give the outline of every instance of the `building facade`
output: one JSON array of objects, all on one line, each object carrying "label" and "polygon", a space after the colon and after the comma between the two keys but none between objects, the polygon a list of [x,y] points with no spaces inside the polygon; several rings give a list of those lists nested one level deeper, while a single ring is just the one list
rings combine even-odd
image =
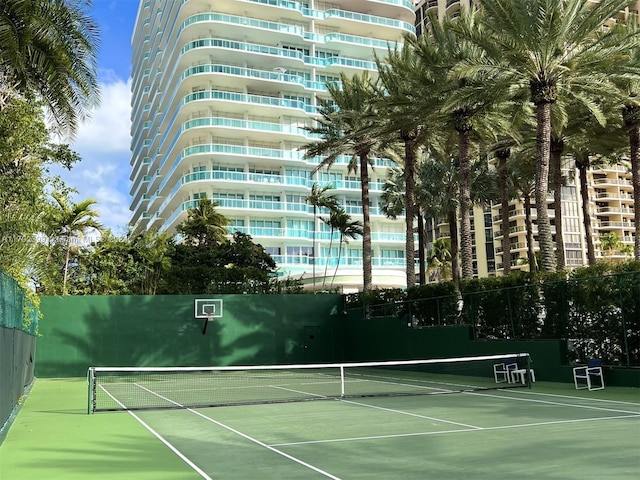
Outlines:
[{"label": "building facade", "polygon": [[[362,287],[362,239],[339,245],[339,235],[328,228],[306,200],[314,183],[333,186],[342,206],[354,221],[362,218],[359,172],[347,172],[348,157],[340,158],[330,170],[314,171],[323,158],[305,159],[301,146],[315,140],[304,128],[312,125],[319,99],[328,97],[326,83],[337,81],[342,71],[349,76],[375,70],[373,51],[381,56],[407,32],[414,32],[414,2],[410,0],[333,0],[329,2],[313,0],[292,1],[284,0],[141,0],[133,38],[132,99],[131,222],[137,229],[155,228],[172,233],[204,196],[220,204],[217,210],[231,220],[230,231],[247,233],[277,261],[280,274],[304,279],[306,284],[329,285],[332,279],[348,291]],[[380,208],[380,198],[390,162],[378,158],[371,180],[371,215],[373,258],[373,284],[378,287],[405,286],[404,221],[387,219]]]}]

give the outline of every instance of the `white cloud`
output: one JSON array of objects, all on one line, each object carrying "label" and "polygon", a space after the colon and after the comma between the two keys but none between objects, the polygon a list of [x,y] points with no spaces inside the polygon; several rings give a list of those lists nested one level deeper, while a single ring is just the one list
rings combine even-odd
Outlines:
[{"label": "white cloud", "polygon": [[95,207],[100,212],[100,222],[118,234],[123,233],[130,218],[130,198],[129,194],[130,154],[130,83],[114,77],[108,77],[102,85],[101,105],[94,111],[90,120],[81,125],[71,148],[82,157],[82,161],[74,165],[70,171],[59,168],[52,169],[52,173],[60,176],[68,186],[75,188],[78,192],[73,201],[78,201],[90,198],[96,199],[98,203]]},{"label": "white cloud", "polygon": [[73,144],[75,150],[89,153],[94,151],[101,152],[129,152],[130,146],[131,86],[130,81],[126,82],[114,78],[110,83],[103,83],[102,88],[101,104],[92,114],[89,120],[80,125],[76,138]]}]

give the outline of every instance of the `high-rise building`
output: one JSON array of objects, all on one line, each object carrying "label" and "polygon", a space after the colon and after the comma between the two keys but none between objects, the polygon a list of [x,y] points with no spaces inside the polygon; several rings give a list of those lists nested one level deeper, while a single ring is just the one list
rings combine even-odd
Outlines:
[{"label": "high-rise building", "polygon": [[[338,81],[341,71],[349,76],[375,70],[374,51],[381,57],[407,32],[414,32],[414,0],[212,0],[141,0],[133,37],[132,104],[131,223],[139,229],[155,228],[172,233],[204,196],[220,204],[217,210],[231,220],[230,231],[246,232],[276,260],[281,274],[305,279],[307,284],[328,285],[336,273],[335,283],[350,291],[362,285],[362,239],[345,244],[318,218],[314,218],[312,206],[306,201],[313,184],[332,184],[343,208],[356,220],[361,219],[361,192],[358,172],[347,172],[348,157],[340,158],[331,169],[314,172],[322,158],[305,159],[301,146],[315,139],[304,128],[312,125],[319,99],[327,96],[326,83]],[[380,208],[380,196],[390,163],[379,158],[371,175],[371,214],[374,286],[405,286],[404,221],[387,219]]]}]

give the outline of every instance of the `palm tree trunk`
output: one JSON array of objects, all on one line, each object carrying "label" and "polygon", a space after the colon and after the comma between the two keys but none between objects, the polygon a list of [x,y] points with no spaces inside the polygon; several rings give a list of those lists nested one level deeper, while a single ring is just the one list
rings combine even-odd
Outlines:
[{"label": "palm tree trunk", "polygon": [[460,234],[460,243],[462,270],[462,278],[467,279],[473,278],[473,263],[472,240],[470,220],[470,210],[471,206],[470,193],[470,169],[469,146],[469,129],[459,130],[459,166],[460,212],[461,221]]},{"label": "palm tree trunk", "polygon": [[68,268],[70,259],[70,252],[71,248],[70,241],[70,236],[67,236],[66,241],[67,245],[66,251],[64,268],[63,275],[63,282],[62,295],[66,295],[67,293]]},{"label": "palm tree trunk", "polygon": [[360,171],[362,194],[363,232],[363,238],[362,242],[363,248],[363,291],[366,292],[372,290],[372,257],[371,236],[370,211],[369,200],[370,202],[369,187],[368,164],[368,154],[363,152],[360,156]]},{"label": "palm tree trunk", "polygon": [[554,209],[555,217],[556,245],[556,252],[557,270],[563,271],[566,265],[564,248],[563,229],[562,200],[562,155],[564,148],[564,143],[562,139],[554,136],[551,141],[551,154],[553,170]]},{"label": "palm tree trunk", "polygon": [[317,218],[317,214],[316,207],[314,204],[313,209],[313,221],[312,244],[312,267],[313,287],[313,291],[315,294],[316,286],[316,238]]},{"label": "palm tree trunk", "polygon": [[335,281],[335,280],[340,263],[341,257],[342,244],[343,244],[344,237],[341,233],[339,241],[339,248],[337,261],[335,270],[334,271],[330,286],[330,288],[332,288]]},{"label": "palm tree trunk", "polygon": [[459,252],[458,231],[456,214],[455,210],[448,211],[448,219],[450,231],[451,256],[452,270],[452,281],[458,286],[460,281]]},{"label": "palm tree trunk", "polygon": [[501,244],[502,248],[503,268],[503,275],[510,275],[511,261],[509,219],[509,198],[507,181],[508,177],[507,166],[507,160],[510,154],[509,149],[502,149],[495,154],[498,158],[499,185],[501,201],[501,229],[502,239]]},{"label": "palm tree trunk", "polygon": [[589,203],[587,177],[587,169],[589,164],[588,155],[587,158],[576,159],[576,166],[578,167],[579,173],[580,184],[582,204],[582,209],[585,232],[585,240],[587,248],[587,257],[589,265],[594,265],[596,261],[593,239],[593,235],[591,221],[591,217],[589,211]]},{"label": "palm tree trunk", "polygon": [[540,267],[542,271],[555,272],[556,270],[552,233],[547,208],[547,202],[549,167],[550,153],[551,125],[551,102],[542,102],[537,104],[537,154],[535,188],[535,198],[537,214],[538,235],[541,255]]},{"label": "palm tree trunk", "polygon": [[534,250],[534,242],[533,227],[531,215],[531,197],[529,192],[525,192],[524,195],[525,220],[526,229],[527,245],[527,254],[530,272],[533,273],[536,271],[536,262]]},{"label": "palm tree trunk", "polygon": [[415,260],[414,225],[414,205],[415,169],[415,143],[414,136],[410,134],[404,135],[405,155],[405,211],[406,233],[405,249],[406,269],[406,279],[407,289],[415,284]]},{"label": "palm tree trunk", "polygon": [[426,285],[426,271],[425,256],[424,221],[420,207],[416,207],[418,208],[417,216],[418,236],[419,245],[418,249],[419,259],[419,279],[420,285]]},{"label": "palm tree trunk", "polygon": [[331,227],[331,233],[328,254],[325,260],[325,267],[322,285],[323,289],[325,288],[328,268],[329,259],[331,258],[331,252],[333,240],[333,235],[335,230],[334,227]]},{"label": "palm tree trunk", "polygon": [[633,190],[635,231],[634,252],[634,256],[635,260],[640,260],[640,107],[635,105],[628,105],[623,110],[623,119],[628,131],[629,140]]}]

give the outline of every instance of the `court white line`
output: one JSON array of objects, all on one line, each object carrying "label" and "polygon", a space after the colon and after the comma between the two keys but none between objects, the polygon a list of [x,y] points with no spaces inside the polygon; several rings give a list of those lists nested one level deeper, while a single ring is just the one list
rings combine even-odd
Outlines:
[{"label": "court white line", "polygon": [[189,411],[221,427],[273,452],[310,469],[328,478],[335,480],[341,480],[340,478],[284,452],[255,438],[241,432],[233,428],[192,409],[186,409]]},{"label": "court white line", "polygon": [[321,399],[325,399],[334,398],[332,397],[328,397],[324,395],[311,393],[309,392],[293,389],[277,385],[269,385],[270,389],[271,388],[288,391],[314,397],[317,397]]},{"label": "court white line", "polygon": [[390,412],[415,417],[431,420],[443,423],[455,425],[464,427],[468,429],[482,429],[482,427],[467,424],[446,420],[439,418],[422,415],[404,411],[377,406],[367,404],[350,400],[346,400],[342,399],[341,402],[347,403]]},{"label": "court white line", "polygon": [[[214,480],[202,470],[174,446],[140,418],[134,412],[127,410],[125,406],[101,386],[99,387],[111,398],[124,409],[138,422],[153,435],[178,456],[182,460],[205,480]],[[149,390],[137,384],[135,385],[148,391]]]},{"label": "court white line", "polygon": [[640,415],[640,412],[634,411],[622,410],[602,407],[569,403],[558,402],[547,400],[543,400],[527,398],[518,398],[509,396],[492,394],[477,392],[463,392],[464,394],[487,397],[496,398],[534,403],[538,403],[562,406],[566,407],[587,409],[634,415]]},{"label": "court white line", "polygon": [[560,398],[564,398],[576,400],[586,400],[595,402],[610,403],[624,405],[632,405],[640,408],[640,397],[638,402],[631,402],[615,400],[595,398],[589,397],[584,397],[572,395],[566,395],[546,393],[533,391],[526,389],[512,389],[511,392],[524,395],[534,395],[554,397]]},{"label": "court white line", "polygon": [[[281,451],[274,447],[264,443],[257,439],[241,432],[233,428],[207,416],[191,408],[187,408],[185,409],[190,412],[215,424],[256,444],[265,448],[292,461],[310,469],[324,476],[333,480],[342,480],[342,479],[284,452]],[[174,401],[148,389],[145,387],[137,384],[135,385],[162,399],[182,408],[186,407]],[[171,444],[165,443],[169,446]],[[205,478],[212,480],[207,477]]]},{"label": "court white line", "polygon": [[310,441],[272,444],[273,447],[295,446],[301,445],[344,442],[387,439],[398,438],[422,436],[451,434],[456,433],[502,430],[508,429],[523,428],[561,424],[575,423],[596,421],[631,418],[640,418],[640,415],[626,415],[622,416],[591,418],[586,419],[564,420],[523,424],[509,425],[490,427],[481,427],[455,430],[435,431],[400,434],[384,435],[360,437],[352,437],[333,439]]}]

